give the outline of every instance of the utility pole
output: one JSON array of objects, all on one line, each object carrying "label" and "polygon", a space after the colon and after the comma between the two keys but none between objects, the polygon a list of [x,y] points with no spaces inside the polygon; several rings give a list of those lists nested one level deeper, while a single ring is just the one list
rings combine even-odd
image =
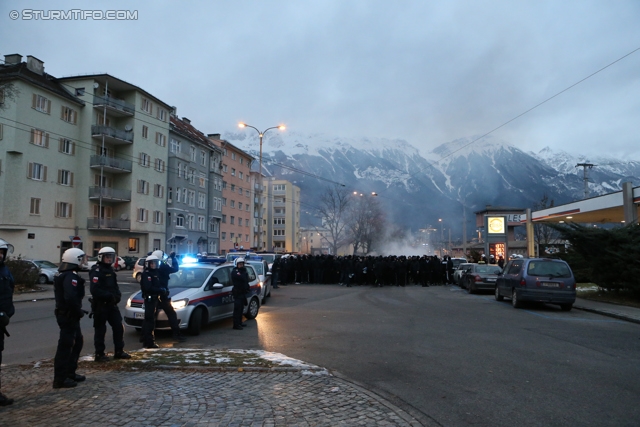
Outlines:
[{"label": "utility pole", "polygon": [[575,166],[578,167],[583,167],[583,171],[584,191],[584,199],[588,198],[589,194],[588,181],[588,176],[587,167],[589,170],[596,166],[596,165],[588,163],[580,163]]}]

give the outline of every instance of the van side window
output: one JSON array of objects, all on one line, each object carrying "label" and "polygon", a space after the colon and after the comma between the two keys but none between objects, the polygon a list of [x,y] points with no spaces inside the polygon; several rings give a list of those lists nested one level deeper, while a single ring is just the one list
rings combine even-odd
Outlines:
[{"label": "van side window", "polygon": [[224,267],[217,269],[214,274],[214,276],[218,278],[218,283],[220,283],[226,287],[227,286],[231,286],[230,275],[230,271],[231,267]]},{"label": "van side window", "polygon": [[253,266],[249,267],[247,267],[247,270],[249,281],[250,282],[254,280],[256,280],[256,274],[253,268]]},{"label": "van side window", "polygon": [[522,262],[520,261],[514,261],[509,268],[508,273],[509,274],[517,275],[520,271],[522,266]]}]

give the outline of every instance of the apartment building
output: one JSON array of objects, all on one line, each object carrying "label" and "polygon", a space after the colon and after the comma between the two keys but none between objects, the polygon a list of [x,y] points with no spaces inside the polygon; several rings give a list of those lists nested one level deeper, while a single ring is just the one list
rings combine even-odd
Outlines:
[{"label": "apartment building", "polygon": [[167,221],[166,231],[167,241],[167,252],[174,251],[178,254],[208,252],[206,253],[218,254],[220,246],[220,229],[222,218],[222,193],[223,181],[221,165],[223,151],[209,140],[204,134],[195,128],[187,118],[178,118],[174,111],[170,119],[168,174]]},{"label": "apartment building", "polygon": [[269,227],[267,226],[266,209],[266,196],[264,192],[264,187],[263,182],[264,176],[257,171],[251,171],[252,206],[252,247],[254,247],[261,251],[267,250],[266,243],[267,242],[266,237]]},{"label": "apartment building", "polygon": [[266,223],[265,244],[267,249],[276,252],[300,252],[301,246],[299,233],[300,223],[300,188],[288,181],[271,178],[265,178],[263,181],[266,218]]},{"label": "apartment building", "polygon": [[250,155],[227,141],[221,139],[219,134],[209,134],[208,137],[211,142],[222,150],[221,168],[222,180],[222,216],[220,234],[220,253],[224,254],[233,249],[249,249],[251,245],[252,225],[252,213],[251,164],[255,159]]},{"label": "apartment building", "polygon": [[70,246],[72,236],[79,236],[82,241],[80,245],[87,254],[94,255],[103,246],[113,246],[120,255],[142,256],[151,250],[165,247],[166,189],[170,106],[137,86],[107,74],[57,78],[45,73],[43,62],[31,56],[23,63],[21,55],[5,55],[5,65],[0,66],[0,82],[14,84],[20,95],[13,101],[6,101],[0,116],[3,133],[0,148],[3,160],[0,171],[0,234],[16,246],[16,253],[28,257],[58,260],[61,253]]}]

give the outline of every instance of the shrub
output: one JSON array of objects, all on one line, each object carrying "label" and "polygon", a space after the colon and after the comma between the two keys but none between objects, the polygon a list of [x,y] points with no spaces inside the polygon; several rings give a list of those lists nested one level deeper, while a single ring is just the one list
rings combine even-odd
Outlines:
[{"label": "shrub", "polygon": [[16,285],[22,285],[30,288],[34,288],[39,275],[39,270],[31,263],[17,259],[12,260],[7,260],[5,263],[14,278]]}]

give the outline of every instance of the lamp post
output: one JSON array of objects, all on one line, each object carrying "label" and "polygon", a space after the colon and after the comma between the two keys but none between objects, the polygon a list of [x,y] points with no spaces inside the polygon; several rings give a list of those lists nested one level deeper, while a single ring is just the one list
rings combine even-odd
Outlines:
[{"label": "lamp post", "polygon": [[442,259],[443,251],[444,240],[443,227],[443,221],[440,217],[438,220],[440,224],[441,233],[440,250],[440,256]]},{"label": "lamp post", "polygon": [[[285,126],[281,125],[273,127],[270,127],[261,132],[255,127],[247,124],[243,122],[240,122],[238,127],[243,128],[248,127],[253,129],[257,131],[259,135],[259,180],[262,176],[262,149],[263,137],[266,132],[273,129],[285,130]],[[258,250],[262,250],[261,233],[262,235],[262,189],[259,200],[259,213],[258,217],[259,221],[258,228]],[[262,182],[259,183],[261,190],[262,188]]]}]

